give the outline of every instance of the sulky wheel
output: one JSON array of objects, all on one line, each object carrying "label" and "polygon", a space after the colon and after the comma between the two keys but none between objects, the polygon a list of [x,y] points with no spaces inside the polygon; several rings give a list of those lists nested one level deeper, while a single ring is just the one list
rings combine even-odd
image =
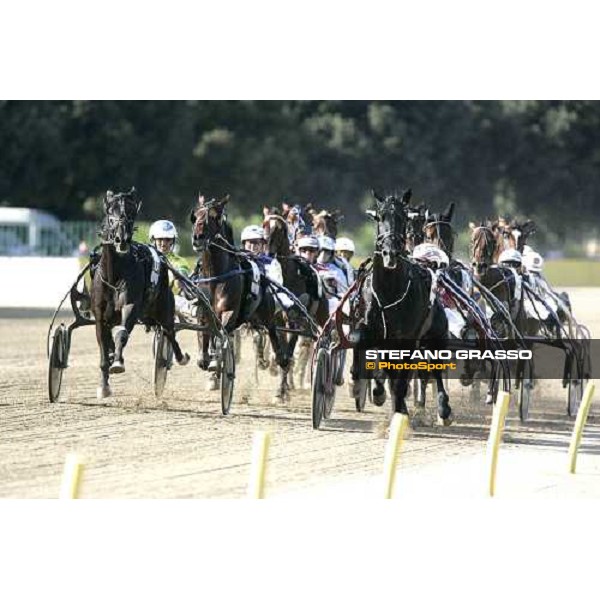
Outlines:
[{"label": "sulky wheel", "polygon": [[221,406],[223,415],[229,414],[232,402],[235,376],[235,352],[233,343],[230,338],[225,337],[221,349]]},{"label": "sulky wheel", "polygon": [[[328,355],[326,374],[327,372],[327,377],[325,381],[324,393],[323,414],[323,419],[329,419],[331,415],[335,398],[337,381],[340,371],[340,366],[343,356],[339,351],[330,351],[326,354]],[[335,374],[336,380],[332,379]]]},{"label": "sulky wheel", "polygon": [[327,393],[327,382],[329,354],[324,348],[320,348],[317,353],[313,368],[312,387],[312,423],[313,429],[319,429],[321,421],[324,415],[325,407],[325,397]]},{"label": "sulky wheel", "polygon": [[529,408],[534,385],[532,367],[531,361],[523,361],[523,368],[519,385],[519,395],[518,399],[519,417],[521,422],[525,422],[528,418],[529,412]]},{"label": "sulky wheel", "polygon": [[166,382],[168,371],[172,365],[173,351],[172,346],[162,330],[163,329],[156,330],[154,341],[154,358],[153,379],[155,396],[160,397],[163,393]]},{"label": "sulky wheel", "polygon": [[56,402],[60,394],[63,372],[67,365],[68,354],[67,343],[67,331],[63,323],[55,329],[51,338],[49,358],[48,380],[49,402]]}]

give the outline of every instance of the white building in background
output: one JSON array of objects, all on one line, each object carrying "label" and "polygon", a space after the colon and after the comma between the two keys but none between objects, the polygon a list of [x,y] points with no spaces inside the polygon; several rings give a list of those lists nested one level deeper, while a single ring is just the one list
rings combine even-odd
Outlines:
[{"label": "white building in background", "polygon": [[47,212],[35,209],[11,207],[0,207],[0,255],[7,256],[72,256],[77,255],[78,239],[75,243],[65,232],[59,219]]}]

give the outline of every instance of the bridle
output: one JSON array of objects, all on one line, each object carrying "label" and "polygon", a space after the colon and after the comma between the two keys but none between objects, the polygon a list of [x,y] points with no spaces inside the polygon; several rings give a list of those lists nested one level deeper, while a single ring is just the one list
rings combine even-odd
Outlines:
[{"label": "bridle", "polygon": [[[496,241],[496,237],[492,229],[489,227],[483,225],[473,229],[472,246],[472,251],[473,259],[472,264],[478,271],[481,266],[484,274],[492,263],[495,251]],[[475,252],[479,249],[483,255],[480,258],[487,262],[477,262],[475,259]],[[484,241],[485,245],[481,249],[481,242]]]},{"label": "bridle", "polygon": [[[452,254],[453,243],[450,243],[450,248],[445,242],[441,234],[440,227],[444,226],[448,227],[451,237],[455,235],[450,222],[443,220],[427,221],[423,227],[423,233],[425,234],[425,238],[428,242],[437,243],[438,247],[449,254]],[[429,233],[431,227],[435,233],[435,237]]]}]

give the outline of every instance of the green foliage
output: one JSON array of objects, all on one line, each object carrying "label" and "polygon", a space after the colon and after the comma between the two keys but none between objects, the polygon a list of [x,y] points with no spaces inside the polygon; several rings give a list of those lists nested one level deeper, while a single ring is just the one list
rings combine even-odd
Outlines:
[{"label": "green foliage", "polygon": [[144,202],[142,216],[146,219],[170,218],[182,230],[181,244],[189,246],[189,212],[201,190],[209,198],[231,193],[231,213],[237,236],[242,225],[259,217],[261,204],[278,204],[282,198],[341,208],[347,217],[342,226],[356,238],[362,252],[368,252],[372,237],[363,212],[370,187],[388,193],[412,187],[416,198],[430,203],[437,211],[454,199],[459,227],[499,212],[534,218],[538,223],[537,248],[561,247],[571,238],[578,241],[585,233],[591,234],[600,214],[596,198],[600,184],[600,103],[588,101],[419,102],[415,101],[276,101],[194,102],[172,101],[92,101],[29,102],[1,101],[0,106],[0,204],[46,208],[64,219],[98,218],[101,198],[107,188],[123,190],[135,184]]}]

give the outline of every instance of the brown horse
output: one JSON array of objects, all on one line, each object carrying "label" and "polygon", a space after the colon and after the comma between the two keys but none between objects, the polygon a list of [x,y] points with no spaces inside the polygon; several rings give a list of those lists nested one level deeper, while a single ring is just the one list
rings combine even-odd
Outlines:
[{"label": "brown horse", "polygon": [[[277,259],[281,263],[283,278],[283,285],[299,299],[306,308],[310,316],[314,318],[319,326],[323,326],[329,317],[327,300],[324,294],[320,292],[321,288],[316,270],[303,258],[291,253],[289,244],[288,223],[275,207],[264,207],[263,212],[264,219],[263,224],[267,242],[267,253]],[[298,359],[301,387],[304,380],[311,344],[310,338],[304,336],[300,343],[300,351]],[[288,347],[290,360],[292,358],[299,334],[293,333],[289,337]]]},{"label": "brown horse", "polygon": [[[213,310],[227,332],[231,334],[244,323],[250,325],[253,329],[266,330],[283,375],[277,397],[283,396],[284,382],[290,367],[285,338],[277,331],[275,295],[265,286],[263,280],[254,283],[252,266],[246,253],[238,251],[230,240],[232,232],[228,229],[224,215],[224,208],[229,200],[229,196],[216,200],[207,201],[200,195],[197,207],[192,210],[190,218],[193,225],[192,242],[194,249],[202,254],[203,274],[204,283],[208,283]],[[203,357],[207,358],[211,335],[203,334]],[[215,362],[220,363],[220,350],[216,339],[216,357]]]}]

